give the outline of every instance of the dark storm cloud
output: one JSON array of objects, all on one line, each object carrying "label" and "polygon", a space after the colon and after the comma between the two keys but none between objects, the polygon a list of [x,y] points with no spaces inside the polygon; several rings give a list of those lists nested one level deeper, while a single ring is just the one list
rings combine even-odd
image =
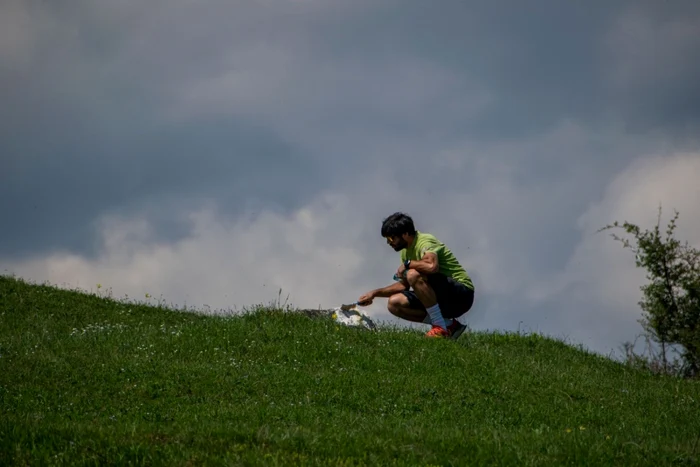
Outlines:
[{"label": "dark storm cloud", "polygon": [[619,116],[626,130],[638,134],[653,131],[680,139],[694,138],[700,128],[700,63],[695,57],[700,47],[700,2],[677,2],[663,7],[656,2],[647,2],[637,8],[631,8],[615,20],[612,30],[606,37],[608,48],[605,58],[607,85],[604,94],[611,112],[615,109],[621,109]]},{"label": "dark storm cloud", "polygon": [[317,46],[323,49],[325,59],[366,57],[368,61],[395,60],[399,57],[418,57],[446,68],[462,78],[465,86],[472,86],[489,97],[489,106],[474,118],[460,118],[459,111],[444,118],[439,109],[434,109],[436,118],[442,123],[446,123],[455,136],[494,140],[526,135],[541,131],[555,124],[563,118],[591,118],[602,105],[600,55],[602,46],[600,38],[610,26],[611,19],[622,9],[607,2],[588,2],[579,5],[553,1],[533,2],[406,2],[384,8],[361,26],[350,22],[328,34],[330,39]]},{"label": "dark storm cloud", "polygon": [[[614,136],[572,149],[563,141],[548,148],[521,148],[517,142],[552,131],[564,120],[590,128],[605,128],[610,122],[673,133],[679,128],[697,128],[698,70],[697,4],[666,4],[661,11],[651,3],[565,2],[551,0],[532,2],[376,2],[283,4],[267,8],[265,4],[212,2],[194,7],[181,3],[84,3],[72,9],[33,2],[24,40],[0,64],[1,130],[2,183],[0,187],[0,218],[8,220],[0,233],[0,257],[20,257],[60,248],[93,254],[92,222],[104,212],[138,210],[150,204],[165,239],[187,234],[187,225],[173,220],[177,207],[207,196],[219,200],[232,217],[251,206],[292,208],[336,179],[349,178],[370,164],[371,149],[397,142],[426,150],[414,160],[426,159],[441,144],[448,147],[465,139],[482,144],[470,160],[489,154],[519,166],[511,182],[528,187],[581,168],[618,170],[634,153],[620,150]],[[533,197],[551,205],[551,224],[561,224],[564,233],[588,198],[583,197],[561,202],[546,192]],[[570,241],[529,243],[537,224],[524,223],[523,235],[509,242],[556,265],[558,260],[544,254],[553,245],[561,254]],[[421,172],[398,151],[385,157],[396,164],[398,177],[421,177]],[[180,121],[176,115],[192,88],[207,96],[202,108],[186,108]],[[466,172],[440,172],[438,180],[464,186]],[[504,152],[492,145],[516,141]],[[654,65],[657,59],[668,66],[660,72]]]},{"label": "dark storm cloud", "polygon": [[92,221],[101,214],[132,209],[136,211],[151,202],[151,220],[161,219],[160,230],[164,239],[175,239],[187,233],[187,227],[168,218],[177,218],[177,211],[194,203],[198,198],[210,196],[219,198],[226,214],[236,215],[259,204],[270,204],[281,209],[291,208],[289,200],[302,201],[310,194],[310,187],[323,187],[323,181],[310,182],[318,177],[315,170],[298,157],[295,150],[263,129],[252,127],[244,122],[216,121],[189,125],[184,130],[179,126],[156,129],[152,126],[146,134],[122,134],[117,126],[111,135],[97,134],[77,128],[63,128],[61,135],[27,135],[23,141],[9,148],[0,142],[0,150],[24,155],[10,160],[10,169],[3,178],[0,200],[0,217],[8,220],[0,233],[0,256],[9,258],[41,254],[58,247],[91,255],[99,245],[92,244],[93,228]]}]

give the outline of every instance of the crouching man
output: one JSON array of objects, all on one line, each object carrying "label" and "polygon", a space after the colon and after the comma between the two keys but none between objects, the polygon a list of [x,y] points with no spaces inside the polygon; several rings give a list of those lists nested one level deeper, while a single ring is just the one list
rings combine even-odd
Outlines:
[{"label": "crouching man", "polygon": [[470,310],[474,301],[474,286],[470,277],[448,247],[437,239],[434,235],[416,230],[412,218],[404,213],[394,213],[383,221],[380,234],[395,251],[400,252],[401,263],[396,273],[397,283],[368,292],[359,298],[358,303],[364,306],[371,304],[375,298],[382,297],[388,298],[387,309],[394,315],[405,320],[432,325],[431,329],[426,333],[426,337],[445,337],[458,338],[466,327],[456,319]]}]

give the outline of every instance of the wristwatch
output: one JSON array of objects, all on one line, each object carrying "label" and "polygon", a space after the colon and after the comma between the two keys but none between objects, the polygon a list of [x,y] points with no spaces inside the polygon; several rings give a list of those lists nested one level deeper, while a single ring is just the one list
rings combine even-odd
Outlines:
[{"label": "wristwatch", "polygon": [[405,269],[409,269],[409,268],[411,261],[412,260],[408,259],[404,261],[404,265]]}]

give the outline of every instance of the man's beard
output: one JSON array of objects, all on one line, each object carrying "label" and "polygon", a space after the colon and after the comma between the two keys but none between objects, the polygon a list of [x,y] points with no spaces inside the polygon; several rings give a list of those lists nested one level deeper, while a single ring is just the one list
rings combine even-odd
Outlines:
[{"label": "man's beard", "polygon": [[408,246],[407,242],[405,240],[401,239],[397,244],[393,246],[393,249],[398,252],[399,251],[400,251]]}]

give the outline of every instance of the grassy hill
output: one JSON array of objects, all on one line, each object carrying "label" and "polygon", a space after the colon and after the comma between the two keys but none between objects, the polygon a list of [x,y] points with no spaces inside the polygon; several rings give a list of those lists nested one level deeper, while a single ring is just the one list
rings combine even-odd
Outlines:
[{"label": "grassy hill", "polygon": [[240,316],[216,317],[121,301],[0,277],[0,465],[98,464],[199,465],[617,465],[692,464],[700,458],[700,383],[647,374],[544,337],[507,334],[465,333],[458,341],[428,340],[415,330],[371,331],[340,327],[329,319],[264,308]]}]

